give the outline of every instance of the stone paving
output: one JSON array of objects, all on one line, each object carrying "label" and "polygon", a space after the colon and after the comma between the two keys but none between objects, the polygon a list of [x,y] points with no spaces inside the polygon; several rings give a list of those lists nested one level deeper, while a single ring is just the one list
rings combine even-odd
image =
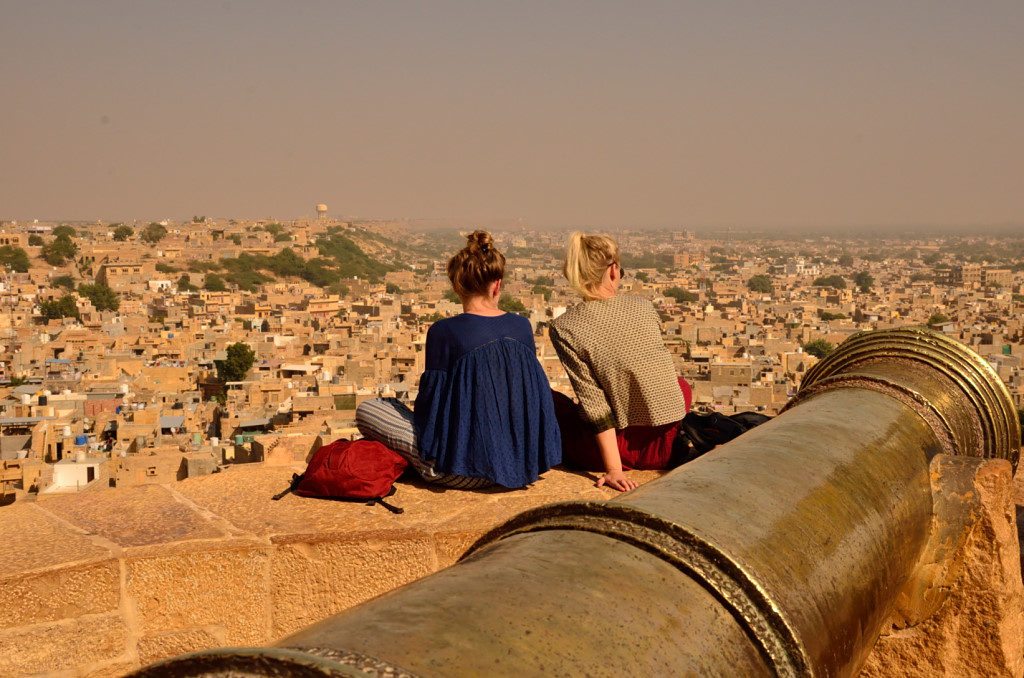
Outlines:
[{"label": "stone paving", "polygon": [[[323,618],[451,564],[484,532],[523,510],[559,500],[612,498],[616,491],[594,488],[592,478],[555,469],[524,491],[447,492],[402,482],[391,502],[406,509],[402,515],[359,503],[315,500],[289,495],[276,503],[269,498],[286,487],[296,468],[238,465],[216,474],[166,485],[49,496],[0,509],[0,675],[115,676],[164,657],[215,646],[265,644]],[[660,476],[660,472],[631,472],[640,484]]]}]

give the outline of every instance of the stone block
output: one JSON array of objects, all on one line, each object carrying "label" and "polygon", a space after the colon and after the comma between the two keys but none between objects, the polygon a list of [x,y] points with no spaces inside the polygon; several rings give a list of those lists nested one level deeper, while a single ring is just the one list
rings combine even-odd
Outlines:
[{"label": "stone block", "polygon": [[120,661],[116,660],[112,662],[104,662],[86,667],[80,667],[77,673],[84,678],[121,678],[136,670],[141,666],[139,662],[129,661]]},{"label": "stone block", "polygon": [[177,548],[161,551],[150,549],[141,554],[129,554],[126,558],[126,590],[138,613],[140,629],[144,636],[221,625],[224,629],[223,643],[233,645],[260,644],[268,641],[269,616],[267,608],[269,598],[268,573],[269,557],[267,547],[228,544],[220,545],[207,542],[190,542]]},{"label": "stone block", "polygon": [[118,561],[111,559],[96,563],[69,566],[25,574],[19,574],[0,579],[0,628],[8,628],[78,617],[85,615],[117,611],[120,600],[120,571]]},{"label": "stone block", "polygon": [[48,624],[41,624],[0,631],[0,675],[10,677],[49,673],[69,670],[126,656],[128,632],[120,613],[84,617],[73,620]]},{"label": "stone block", "polygon": [[2,509],[0,516],[0,561],[0,576],[8,577],[17,573],[55,567],[61,564],[100,559],[112,555],[111,550],[95,543],[93,539],[63,523],[34,504],[16,504]]},{"label": "stone block", "polygon": [[272,635],[275,640],[329,616],[429,574],[438,569],[433,542],[430,536],[411,532],[406,534],[369,535],[312,541],[286,538],[277,543],[271,567],[273,619]]},{"label": "stone block", "polygon": [[225,535],[197,512],[177,499],[167,488],[153,485],[124,489],[109,489],[99,492],[57,496],[45,501],[44,508],[87,532],[99,535],[123,547],[139,546],[194,539],[207,539]]},{"label": "stone block", "polygon": [[219,647],[225,644],[225,628],[221,626],[202,629],[193,629],[160,634],[147,635],[140,638],[137,645],[139,660],[142,665],[146,665],[167,658],[195,651]]}]

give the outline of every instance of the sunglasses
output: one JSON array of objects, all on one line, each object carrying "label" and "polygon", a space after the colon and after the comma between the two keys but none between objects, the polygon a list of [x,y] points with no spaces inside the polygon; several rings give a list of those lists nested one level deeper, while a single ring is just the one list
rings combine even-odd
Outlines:
[{"label": "sunglasses", "polygon": [[626,271],[622,265],[618,262],[613,261],[608,264],[608,266],[614,266],[612,265],[618,266],[619,272],[619,277],[623,279],[626,275]]}]

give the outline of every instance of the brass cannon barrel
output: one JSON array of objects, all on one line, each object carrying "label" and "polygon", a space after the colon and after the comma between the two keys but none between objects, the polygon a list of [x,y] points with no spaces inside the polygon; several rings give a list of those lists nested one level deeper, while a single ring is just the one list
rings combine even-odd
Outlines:
[{"label": "brass cannon barrel", "polygon": [[494,675],[850,675],[857,672],[919,564],[934,525],[929,463],[938,453],[998,457],[1016,464],[1020,441],[1019,421],[1009,393],[987,363],[962,345],[925,329],[900,329],[857,334],[809,371],[797,396],[778,417],[705,456],[612,502],[566,502],[527,511],[483,537],[456,565],[307,628],[270,648],[217,650],[185,656],[142,670],[139,675],[396,675],[445,676]]}]

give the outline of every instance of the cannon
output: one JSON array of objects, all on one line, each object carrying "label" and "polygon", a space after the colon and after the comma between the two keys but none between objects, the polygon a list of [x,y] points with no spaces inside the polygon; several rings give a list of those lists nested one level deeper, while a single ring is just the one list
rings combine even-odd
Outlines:
[{"label": "cannon", "polygon": [[[229,648],[190,654],[142,669],[136,676],[224,675],[395,676],[552,675],[644,675],[845,676],[857,673],[885,625],[925,618],[942,603],[941,573],[964,506],[941,498],[935,487],[936,463],[968,457],[1003,458],[1016,465],[1020,447],[1020,424],[1009,394],[987,362],[956,341],[921,327],[867,332],[853,336],[808,372],[798,393],[779,416],[710,453],[614,501],[557,503],[523,513],[485,535],[454,566],[306,628],[268,648]],[[956,483],[956,463],[946,464],[948,482]]]}]

